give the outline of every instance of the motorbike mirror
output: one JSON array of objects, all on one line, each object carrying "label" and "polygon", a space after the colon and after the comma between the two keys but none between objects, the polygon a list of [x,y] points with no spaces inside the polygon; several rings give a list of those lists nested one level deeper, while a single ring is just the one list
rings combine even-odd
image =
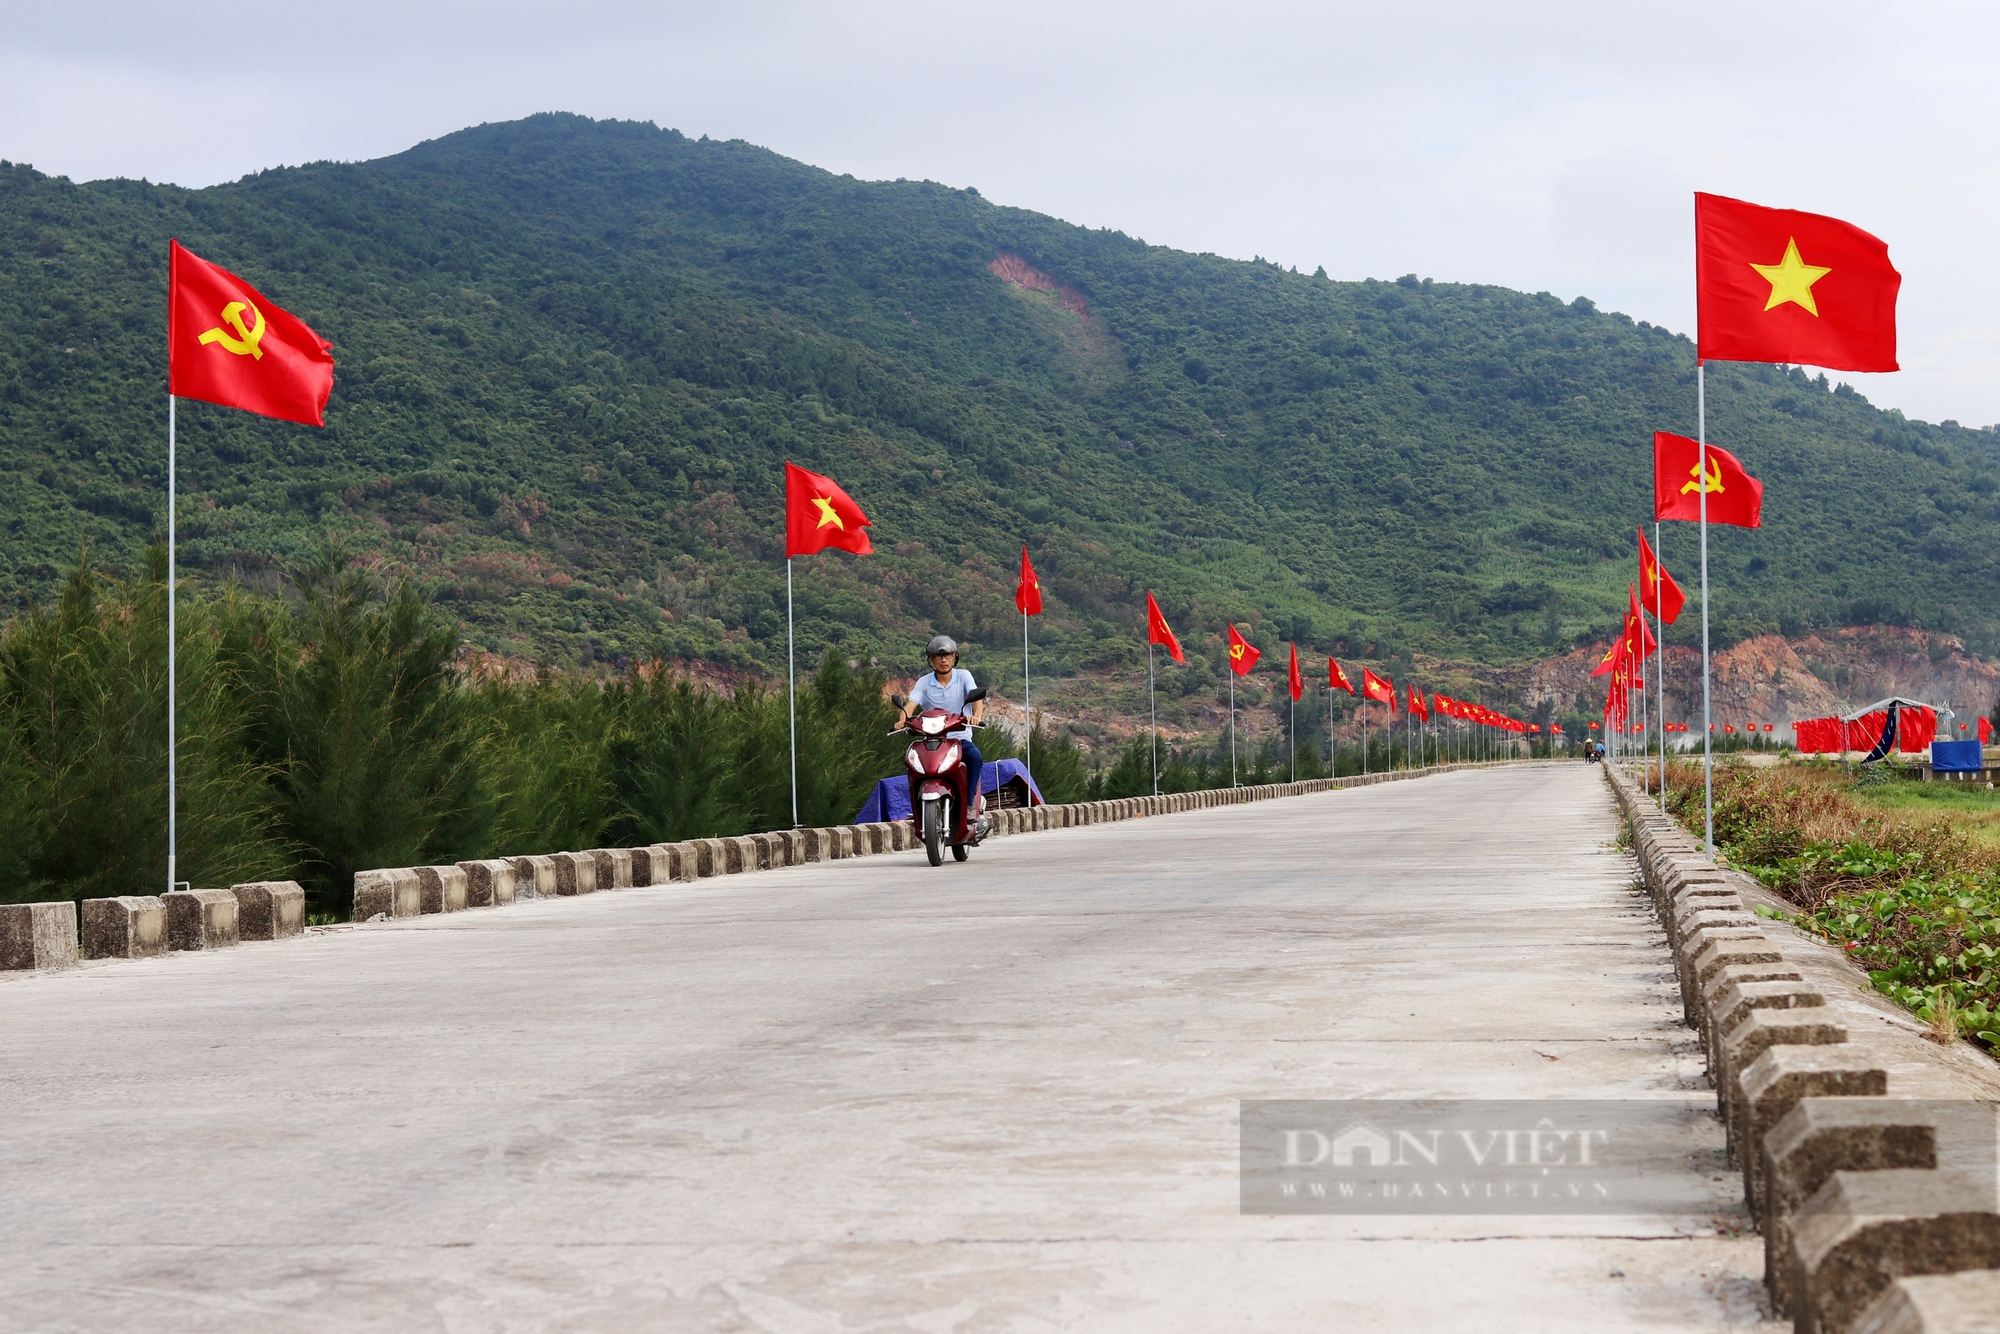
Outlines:
[{"label": "motorbike mirror", "polygon": [[892,707],[899,709],[905,705],[906,701],[902,695],[892,694],[888,698]]},{"label": "motorbike mirror", "polygon": [[988,693],[987,687],[974,687],[966,692],[965,700],[967,704],[973,703],[986,698]]}]

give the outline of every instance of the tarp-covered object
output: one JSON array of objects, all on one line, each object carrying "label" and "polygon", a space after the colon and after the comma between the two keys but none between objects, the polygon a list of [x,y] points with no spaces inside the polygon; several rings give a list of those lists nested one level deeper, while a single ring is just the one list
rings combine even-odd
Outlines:
[{"label": "tarp-covered object", "polygon": [[[857,824],[907,820],[912,816],[907,776],[899,775],[878,782],[853,822]],[[1001,784],[1018,780],[1027,786],[1031,806],[1047,804],[1024,763],[1013,758],[994,761],[986,761],[982,769],[980,785],[989,809],[993,807],[995,794]]]},{"label": "tarp-covered object", "polygon": [[1983,766],[1982,749],[1979,742],[1972,740],[1960,741],[1934,741],[1930,747],[1932,767],[1939,772],[1978,772]]}]

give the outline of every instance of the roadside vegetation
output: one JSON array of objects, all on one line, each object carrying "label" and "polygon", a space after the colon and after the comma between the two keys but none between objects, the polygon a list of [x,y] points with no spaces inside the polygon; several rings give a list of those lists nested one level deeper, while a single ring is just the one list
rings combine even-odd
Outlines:
[{"label": "roadside vegetation", "polygon": [[[1797,907],[1796,924],[1849,951],[1879,990],[1915,1012],[1944,1041],[1965,1035],[2000,1050],[2000,794],[1969,785],[1921,784],[1877,773],[1854,777],[1827,761],[1795,761],[1763,769],[1734,763],[1717,766],[1715,778],[1715,836],[1727,859]],[[1667,774],[1668,809],[1686,826],[1699,832],[1702,822],[1702,771],[1698,763],[1670,762]]]}]

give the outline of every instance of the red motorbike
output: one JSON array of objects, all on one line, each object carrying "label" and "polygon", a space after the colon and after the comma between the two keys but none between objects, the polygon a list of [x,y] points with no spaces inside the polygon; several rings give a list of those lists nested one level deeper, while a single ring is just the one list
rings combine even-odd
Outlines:
[{"label": "red motorbike", "polygon": [[[946,734],[975,726],[968,717],[933,707],[908,719],[900,729],[916,734],[905,756],[913,821],[933,867],[942,864],[944,847],[949,846],[953,860],[964,862],[974,841],[974,822],[977,816],[978,795],[966,793],[968,775],[959,742]],[[967,692],[966,705],[986,697],[986,688],[976,687]]]}]

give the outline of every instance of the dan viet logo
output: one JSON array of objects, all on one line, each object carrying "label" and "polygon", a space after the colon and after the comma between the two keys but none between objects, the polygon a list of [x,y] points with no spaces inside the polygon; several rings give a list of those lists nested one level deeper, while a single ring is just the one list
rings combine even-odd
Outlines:
[{"label": "dan viet logo", "polygon": [[1242,1209],[1255,1213],[1326,1212],[1699,1212],[1707,1207],[1704,1174],[1688,1171],[1688,1161],[1717,1130],[1712,1107],[1670,1099],[1626,1102],[1244,1102],[1241,1123]]}]

